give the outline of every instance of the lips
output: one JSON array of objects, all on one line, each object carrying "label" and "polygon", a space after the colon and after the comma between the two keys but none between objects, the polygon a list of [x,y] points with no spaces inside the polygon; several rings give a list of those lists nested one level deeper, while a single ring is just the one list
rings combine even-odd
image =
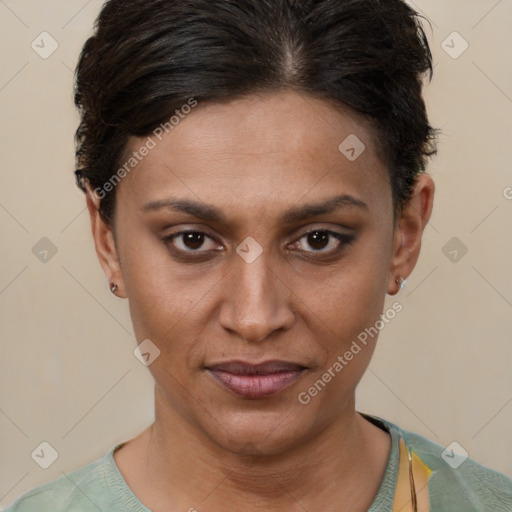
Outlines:
[{"label": "lips", "polygon": [[257,399],[266,398],[275,395],[294,384],[300,377],[306,368],[298,364],[282,361],[269,361],[258,364],[252,364],[240,361],[230,361],[217,364],[207,367],[210,374],[223,386],[238,395],[248,399]]}]

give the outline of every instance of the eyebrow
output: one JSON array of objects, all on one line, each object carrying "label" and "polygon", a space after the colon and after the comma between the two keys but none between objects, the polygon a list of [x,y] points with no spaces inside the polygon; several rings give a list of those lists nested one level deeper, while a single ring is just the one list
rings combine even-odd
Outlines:
[{"label": "eyebrow", "polygon": [[[350,208],[355,208],[368,211],[368,205],[361,200],[347,194],[343,194],[329,198],[323,201],[315,203],[311,203],[294,207],[284,212],[278,219],[279,223],[289,224],[309,219],[320,215],[333,213],[339,210]],[[205,221],[217,222],[227,224],[228,220],[226,216],[221,210],[214,206],[199,202],[193,201],[188,199],[168,198],[161,200],[156,200],[148,203],[141,208],[144,213],[164,209],[169,209],[178,212],[187,213]]]}]

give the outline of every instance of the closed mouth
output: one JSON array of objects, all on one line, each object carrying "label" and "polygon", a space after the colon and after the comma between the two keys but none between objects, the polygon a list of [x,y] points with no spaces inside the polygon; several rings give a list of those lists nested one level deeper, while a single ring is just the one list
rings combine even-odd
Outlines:
[{"label": "closed mouth", "polygon": [[276,394],[287,388],[297,381],[306,369],[304,366],[291,362],[273,360],[257,364],[248,363],[241,361],[234,361],[224,362],[206,367],[209,373],[221,384],[226,388],[238,395],[248,399],[256,399],[267,398]]}]

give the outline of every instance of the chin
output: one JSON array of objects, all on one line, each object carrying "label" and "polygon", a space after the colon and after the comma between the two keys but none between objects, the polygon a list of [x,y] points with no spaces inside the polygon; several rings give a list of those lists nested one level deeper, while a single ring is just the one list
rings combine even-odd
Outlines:
[{"label": "chin", "polygon": [[238,411],[216,416],[214,425],[210,422],[204,429],[207,436],[222,449],[237,455],[248,456],[278,456],[292,449],[312,435],[311,430],[313,426],[304,425],[297,412],[288,411],[284,408],[277,412],[254,411],[248,412],[242,412]]}]

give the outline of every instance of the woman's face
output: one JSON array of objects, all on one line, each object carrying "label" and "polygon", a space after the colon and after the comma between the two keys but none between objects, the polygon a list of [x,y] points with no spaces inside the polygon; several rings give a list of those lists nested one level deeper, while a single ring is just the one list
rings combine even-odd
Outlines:
[{"label": "woman's face", "polygon": [[[280,453],[314,436],[342,417],[353,405],[354,390],[368,365],[377,339],[369,337],[349,362],[344,356],[365,329],[375,325],[382,312],[386,290],[393,290],[399,257],[400,233],[394,231],[391,192],[387,170],[376,154],[369,130],[352,113],[336,110],[322,100],[291,92],[261,94],[223,104],[200,105],[160,140],[118,186],[115,225],[116,249],[104,266],[118,284],[120,293],[128,298],[138,344],[149,338],[161,353],[149,366],[159,393],[157,408],[162,408],[225,449],[235,452]],[[331,379],[315,394],[307,391],[331,368]],[[130,140],[129,154],[142,146],[147,138]],[[346,362],[342,370],[332,371],[339,356]]]}]

